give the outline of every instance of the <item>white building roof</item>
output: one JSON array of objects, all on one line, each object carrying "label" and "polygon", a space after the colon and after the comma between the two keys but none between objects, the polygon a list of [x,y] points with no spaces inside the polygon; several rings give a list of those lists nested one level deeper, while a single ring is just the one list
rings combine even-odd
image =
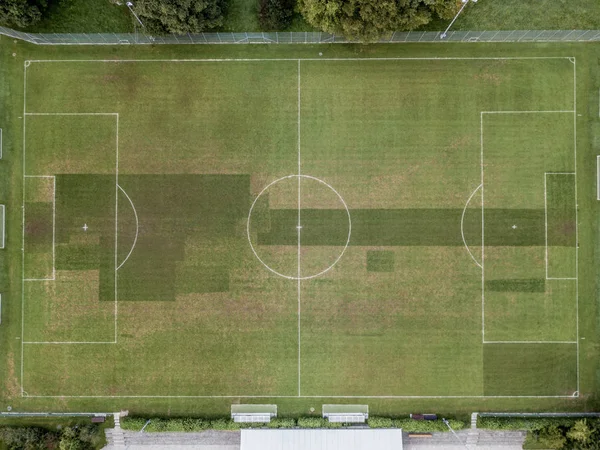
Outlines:
[{"label": "white building roof", "polygon": [[241,450],[375,450],[403,450],[402,429],[271,429],[241,429]]}]

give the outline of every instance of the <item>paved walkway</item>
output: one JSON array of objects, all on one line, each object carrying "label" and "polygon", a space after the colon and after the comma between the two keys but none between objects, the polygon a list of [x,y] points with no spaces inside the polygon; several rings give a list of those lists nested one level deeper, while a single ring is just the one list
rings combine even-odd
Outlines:
[{"label": "paved walkway", "polygon": [[478,430],[476,441],[473,440],[471,429],[467,430],[462,430],[455,432],[459,439],[451,433],[447,432],[440,433],[435,432],[431,438],[409,438],[406,436],[404,440],[404,450],[463,450],[467,449],[504,450],[521,450],[527,432],[513,431],[496,431]]},{"label": "paved walkway", "polygon": [[105,430],[105,432],[109,446],[111,449],[126,449],[125,445],[124,432],[120,426],[120,413],[114,413],[114,420],[115,426],[114,428]]},{"label": "paved walkway", "polygon": [[405,433],[404,444],[404,449],[409,450],[457,450],[474,449],[497,450],[521,450],[527,433],[523,431],[494,431],[478,429],[477,424],[478,413],[472,413],[470,428],[457,431],[455,435],[450,432],[445,432],[441,433],[437,432],[433,433],[431,438],[409,438]]}]

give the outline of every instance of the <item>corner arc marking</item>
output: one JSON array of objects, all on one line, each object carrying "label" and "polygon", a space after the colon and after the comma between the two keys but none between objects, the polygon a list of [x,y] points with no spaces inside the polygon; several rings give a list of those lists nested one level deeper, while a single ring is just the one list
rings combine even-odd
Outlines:
[{"label": "corner arc marking", "polygon": [[118,189],[125,195],[129,202],[131,206],[134,213],[136,225],[136,232],[135,236],[134,241],[130,250],[126,257],[121,263],[114,271],[118,271],[125,263],[131,255],[136,245],[138,237],[139,231],[139,222],[137,212],[133,203],[131,199],[126,192],[121,186],[117,184]]},{"label": "corner arc marking", "polygon": [[477,261],[473,254],[470,250],[466,241],[464,233],[464,220],[467,209],[470,202],[477,192],[483,187],[483,182],[472,192],[466,203],[462,213],[461,220],[461,234],[462,238],[465,248],[477,266],[483,269],[483,267],[481,263]]}]

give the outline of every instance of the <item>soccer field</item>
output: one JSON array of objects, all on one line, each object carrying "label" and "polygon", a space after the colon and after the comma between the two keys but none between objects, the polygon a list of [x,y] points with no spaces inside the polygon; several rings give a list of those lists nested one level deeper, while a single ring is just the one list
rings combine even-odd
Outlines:
[{"label": "soccer field", "polygon": [[267,55],[248,46],[248,55],[175,55],[157,50],[131,52],[115,59],[108,51],[36,51],[23,57],[10,92],[22,92],[12,149],[23,160],[14,164],[15,203],[7,232],[9,246],[22,247],[22,260],[13,259],[8,327],[15,330],[6,367],[8,397],[24,405],[101,405],[154,399],[300,403],[308,401],[457,400],[511,408],[525,398],[531,408],[581,409],[595,393],[595,302],[596,156],[588,135],[598,128],[598,90],[577,44],[550,52],[525,43],[495,51],[459,43],[450,54],[434,44],[417,51],[348,54],[347,48],[318,57],[319,46]]}]

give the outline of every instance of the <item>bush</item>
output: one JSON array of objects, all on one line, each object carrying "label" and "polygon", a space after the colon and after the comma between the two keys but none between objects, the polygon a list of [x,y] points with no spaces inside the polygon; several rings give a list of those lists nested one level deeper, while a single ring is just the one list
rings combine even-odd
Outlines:
[{"label": "bush", "polygon": [[267,425],[268,428],[292,428],[296,427],[296,422],[294,419],[290,418],[273,418]]},{"label": "bush", "polygon": [[299,418],[297,422],[297,426],[301,428],[340,428],[344,425],[340,423],[330,423],[327,419],[320,417],[305,417],[303,418]]},{"label": "bush", "polygon": [[210,428],[216,430],[237,430],[241,428],[240,424],[233,421],[234,420],[221,418],[221,419],[210,420]]},{"label": "bush", "polygon": [[43,429],[34,427],[21,428],[15,427],[6,427],[4,428],[0,428],[0,441],[3,441],[7,447],[12,450],[15,449],[34,449],[41,448],[42,439],[45,432]]},{"label": "bush", "polygon": [[146,418],[136,417],[127,416],[120,419],[120,424],[122,429],[127,430],[136,431],[140,431],[143,427],[147,420]]},{"label": "bush", "polygon": [[323,418],[319,417],[305,417],[303,418],[299,418],[297,424],[301,428],[327,428],[327,420]]},{"label": "bush", "polygon": [[83,450],[98,447],[102,439],[99,432],[100,428],[92,424],[73,426],[66,426],[60,432],[47,430],[43,428],[35,427],[8,427],[0,428],[0,441],[4,443],[6,447],[11,450],[23,449],[28,450],[56,449],[65,450]]},{"label": "bush", "polygon": [[[425,420],[419,421],[408,418],[394,419],[393,422],[394,426],[402,429],[407,432],[445,432],[449,430],[446,424],[441,420]],[[448,419],[449,424],[452,429],[457,430],[465,428],[465,424],[464,422],[452,419]]]},{"label": "bush", "polygon": [[383,417],[370,417],[368,420],[368,426],[371,428],[393,428],[394,426],[393,421],[391,418]]},{"label": "bush", "polygon": [[259,5],[259,22],[262,30],[267,31],[281,31],[291,25],[294,12],[295,0],[260,0]]},{"label": "bush", "polygon": [[513,430],[538,431],[553,425],[558,426],[571,427],[578,420],[577,418],[559,417],[545,417],[541,418],[535,417],[530,418],[518,417],[483,417],[479,416],[477,424],[478,428],[496,430]]},{"label": "bush", "polygon": [[183,421],[183,425],[184,431],[191,432],[203,431],[209,428],[211,424],[207,421],[199,418],[184,418]]}]

